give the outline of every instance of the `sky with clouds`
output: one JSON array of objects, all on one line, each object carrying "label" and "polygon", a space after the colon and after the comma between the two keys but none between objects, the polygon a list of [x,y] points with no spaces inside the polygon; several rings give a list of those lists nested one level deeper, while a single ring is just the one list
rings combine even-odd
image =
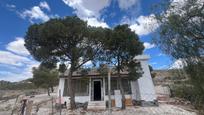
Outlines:
[{"label": "sky with clouds", "polygon": [[159,26],[154,18],[154,13],[152,9],[153,5],[154,5],[162,1],[160,0],[24,0],[23,2],[18,0],[1,0],[0,3],[0,62],[0,80],[17,81],[32,77],[32,67],[35,67],[39,65],[39,62],[35,61],[29,53],[24,46],[24,37],[28,27],[35,23],[40,23],[45,22],[52,18],[56,18],[60,17],[77,15],[81,19],[88,22],[86,23],[91,26],[112,28],[119,24],[129,24],[129,28],[137,34],[138,34],[145,47],[144,54],[147,54],[151,56],[149,63],[155,69],[166,69],[171,67],[174,62],[169,56],[162,53],[160,49],[156,45],[152,43],[153,34]]}]

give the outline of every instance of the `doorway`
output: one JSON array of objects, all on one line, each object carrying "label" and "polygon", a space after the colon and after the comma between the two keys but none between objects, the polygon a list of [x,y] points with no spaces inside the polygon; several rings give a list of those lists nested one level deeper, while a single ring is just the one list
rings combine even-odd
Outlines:
[{"label": "doorway", "polygon": [[93,86],[94,90],[92,91],[94,92],[93,99],[95,101],[100,101],[101,99],[101,87],[102,85],[101,80],[95,80],[97,81],[93,81]]}]

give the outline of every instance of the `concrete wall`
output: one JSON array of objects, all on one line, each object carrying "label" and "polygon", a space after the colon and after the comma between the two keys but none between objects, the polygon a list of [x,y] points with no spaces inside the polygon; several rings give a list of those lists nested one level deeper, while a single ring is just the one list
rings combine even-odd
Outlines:
[{"label": "concrete wall", "polygon": [[139,55],[141,56],[137,56],[134,58],[138,60],[139,61],[140,61],[143,72],[142,78],[141,76],[135,83],[136,96],[136,100],[151,101],[157,100],[156,99],[156,95],[153,82],[152,79],[149,68],[148,63],[149,56],[145,55]]},{"label": "concrete wall", "polygon": [[60,78],[59,81],[59,85],[57,93],[58,98],[59,96],[59,90],[61,90],[61,96],[63,96],[64,89],[65,79],[66,78]]}]

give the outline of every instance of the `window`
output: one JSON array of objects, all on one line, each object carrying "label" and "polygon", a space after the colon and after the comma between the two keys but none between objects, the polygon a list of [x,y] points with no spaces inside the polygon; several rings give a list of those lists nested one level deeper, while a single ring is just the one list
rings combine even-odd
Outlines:
[{"label": "window", "polygon": [[[125,94],[131,94],[131,90],[130,79],[126,78],[122,78],[122,83],[124,90]],[[111,80],[111,95],[114,95],[114,90],[119,90],[120,88],[119,87],[118,78],[114,77],[112,77]],[[105,82],[105,86],[106,88],[105,87],[106,91],[106,95],[108,95],[108,80],[106,77]]]},{"label": "window", "polygon": [[[72,83],[75,94],[75,96],[88,96],[89,95],[88,88],[89,84],[89,80],[83,79],[75,79],[77,80],[72,80]],[[63,97],[64,96],[69,96],[68,86],[68,82],[66,78],[65,80]]]}]

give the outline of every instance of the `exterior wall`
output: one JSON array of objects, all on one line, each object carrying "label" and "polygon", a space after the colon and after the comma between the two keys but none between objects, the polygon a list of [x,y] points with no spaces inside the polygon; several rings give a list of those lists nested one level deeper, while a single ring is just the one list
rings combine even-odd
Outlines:
[{"label": "exterior wall", "polygon": [[[75,101],[81,103],[89,102],[90,100],[89,101],[89,96],[75,96]],[[62,100],[68,102],[70,101],[68,96],[65,97],[64,96]]]},{"label": "exterior wall", "polygon": [[[80,103],[89,102],[90,100],[89,96],[75,96],[75,101]],[[66,97],[62,97],[63,99],[61,100],[68,102],[69,102],[69,98],[67,95]],[[108,95],[105,95],[104,97],[104,101],[108,101]],[[131,99],[131,95],[125,95],[126,100],[127,99]],[[115,98],[115,96],[113,95],[111,95],[111,100],[114,100]]]},{"label": "exterior wall", "polygon": [[135,99],[137,100],[150,101],[155,101],[156,99],[156,95],[153,82],[152,79],[149,68],[148,63],[149,56],[143,55],[141,55],[134,58],[138,60],[141,62],[141,66],[143,70],[143,74],[142,77],[141,77],[138,79],[136,84],[138,84],[138,86],[136,85],[135,87],[139,87],[137,88],[139,89],[135,88],[140,91],[139,92],[138,94],[140,94],[135,97],[139,99]]},{"label": "exterior wall", "polygon": [[[104,101],[108,101],[108,95],[105,95]],[[131,95],[125,95],[126,100],[127,99],[131,98]],[[114,100],[115,98],[115,96],[113,95],[111,95],[111,100]]]},{"label": "exterior wall", "polygon": [[[67,102],[71,101],[69,99],[69,96],[63,96],[64,90],[65,85],[64,87],[65,83],[65,78],[60,78],[59,81],[59,85],[57,95],[59,98],[59,90],[61,90],[61,94],[62,100],[64,103],[65,101]],[[90,101],[90,97],[89,99],[90,96],[75,96],[75,101],[78,102],[82,103]]]},{"label": "exterior wall", "polygon": [[141,100],[139,88],[138,82],[136,79],[135,81],[131,81],[131,89],[132,95],[131,96],[133,100],[137,100],[137,101]]},{"label": "exterior wall", "polygon": [[[132,81],[131,82],[131,90],[132,94],[128,95],[125,95],[126,99],[131,99],[139,101],[154,101],[156,100],[156,96],[154,86],[150,72],[147,60],[149,59],[149,56],[143,55],[139,55],[141,56],[136,56],[135,59],[141,62],[141,66],[144,73],[143,72],[142,78],[141,76],[138,80]],[[75,98],[76,102],[82,102],[80,103],[91,101],[91,93],[92,89],[91,82],[92,81],[90,77],[89,82],[89,96],[76,96]],[[57,94],[59,97],[59,89],[61,89],[61,96],[63,96],[65,80],[64,78],[60,78],[59,83],[58,94]],[[103,78],[103,87],[102,91],[104,96],[104,101],[108,100],[108,96],[106,95],[105,94],[105,78]],[[69,102],[69,97],[63,97],[65,101]],[[111,99],[113,100],[115,99],[114,95],[111,95]]]},{"label": "exterior wall", "polygon": [[61,96],[63,96],[64,89],[65,79],[66,78],[60,78],[59,81],[59,85],[57,95],[59,98],[59,90],[61,90]]}]

